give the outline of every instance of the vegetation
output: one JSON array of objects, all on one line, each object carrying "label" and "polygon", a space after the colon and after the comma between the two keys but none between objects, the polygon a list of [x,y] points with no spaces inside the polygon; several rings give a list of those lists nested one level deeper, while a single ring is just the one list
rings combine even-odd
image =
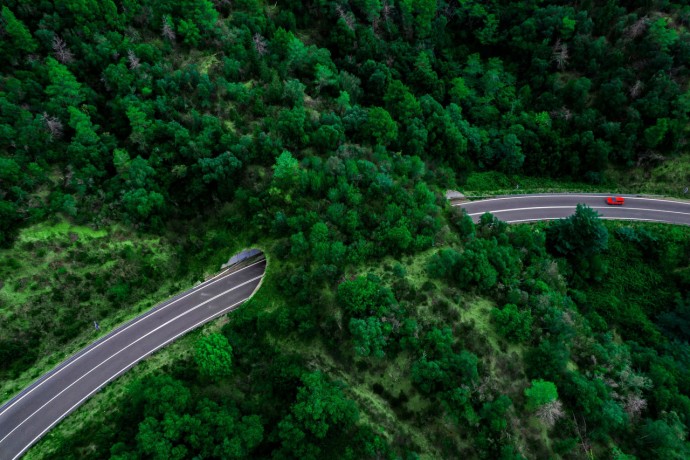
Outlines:
[{"label": "vegetation", "polygon": [[8,397],[33,371],[91,338],[93,320],[109,326],[204,277],[235,249],[260,240],[271,258],[271,270],[257,297],[231,315],[224,325],[185,342],[184,352],[161,368],[128,380],[114,402],[122,407],[105,421],[93,417],[45,450],[47,458],[379,458],[454,457],[501,458],[686,458],[690,416],[688,347],[690,292],[690,239],[686,228],[603,223],[591,209],[581,206],[573,217],[556,223],[509,227],[488,213],[476,224],[446,203],[442,193],[446,188],[484,192],[518,185],[591,189],[635,187],[645,174],[678,196],[687,170],[686,140],[689,120],[690,9],[681,2],[500,2],[426,0],[280,1],[273,4],[256,0],[73,1],[37,2],[7,0],[0,11],[0,241],[1,269],[0,379]]}]

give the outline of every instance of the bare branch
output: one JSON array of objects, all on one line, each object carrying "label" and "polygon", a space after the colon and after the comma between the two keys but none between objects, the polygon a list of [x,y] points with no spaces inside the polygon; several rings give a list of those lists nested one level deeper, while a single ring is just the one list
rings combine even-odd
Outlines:
[{"label": "bare branch", "polygon": [[640,415],[642,411],[646,408],[647,404],[646,400],[639,395],[635,394],[629,394],[626,399],[624,407],[625,412],[627,413],[631,420],[636,420]]},{"label": "bare branch", "polygon": [[641,93],[644,87],[644,84],[639,80],[637,80],[634,85],[630,88],[629,95],[630,93],[631,98],[636,99]]},{"label": "bare branch", "polygon": [[63,125],[61,121],[57,118],[53,116],[48,115],[47,112],[43,112],[43,118],[47,128],[50,134],[52,139],[57,139],[62,137],[63,133]]},{"label": "bare branch", "polygon": [[140,65],[140,60],[135,54],[133,50],[128,50],[127,55],[130,70],[131,69],[135,69],[139,67]]},{"label": "bare branch", "polygon": [[266,54],[268,50],[268,46],[266,41],[264,37],[263,37],[258,33],[256,33],[253,37],[253,42],[256,50],[259,55],[264,55]]},{"label": "bare branch", "polygon": [[562,44],[559,38],[553,48],[552,60],[555,61],[559,70],[563,71],[568,63],[569,59],[569,53],[568,49],[567,44]]},{"label": "bare branch", "polygon": [[162,36],[170,41],[174,42],[176,38],[176,34],[168,18],[164,18],[163,23],[162,30],[161,35],[162,33]]},{"label": "bare branch", "polygon": [[60,62],[64,64],[68,63],[73,62],[74,58],[73,53],[69,49],[64,41],[56,33],[53,37],[52,45],[54,52],[55,58]]},{"label": "bare branch", "polygon": [[643,34],[646,30],[649,23],[649,19],[646,15],[638,20],[630,26],[625,30],[625,36],[630,39],[634,39],[638,37]]},{"label": "bare branch", "polygon": [[344,8],[340,5],[339,4],[336,8],[338,15],[345,23],[350,30],[354,30],[355,23],[355,19],[352,13],[353,12],[345,12]]},{"label": "bare branch", "polygon": [[562,418],[565,413],[563,409],[562,403],[558,400],[552,401],[539,407],[536,412],[536,417],[549,429],[553,427],[558,420],[558,419]]}]

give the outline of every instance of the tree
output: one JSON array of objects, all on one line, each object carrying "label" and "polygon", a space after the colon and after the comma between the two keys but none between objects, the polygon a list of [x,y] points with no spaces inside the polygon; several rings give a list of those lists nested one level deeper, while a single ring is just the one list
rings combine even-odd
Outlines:
[{"label": "tree", "polygon": [[359,417],[358,411],[354,402],[346,398],[340,384],[328,381],[324,374],[319,371],[305,374],[301,377],[302,385],[298,390],[295,404],[291,407],[291,415],[301,428],[312,435],[317,439],[324,439],[331,431],[345,430],[351,427]]},{"label": "tree", "polygon": [[673,28],[669,27],[668,19],[662,17],[651,23],[649,31],[650,36],[662,52],[668,52],[670,47],[674,45],[678,40],[679,37],[677,31]]},{"label": "tree", "polygon": [[283,151],[276,160],[276,163],[273,167],[273,185],[284,192],[289,192],[295,185],[299,183],[300,169],[298,160],[294,158],[292,154],[288,151]]},{"label": "tree", "polygon": [[590,257],[605,251],[608,247],[608,231],[599,217],[598,213],[586,205],[578,204],[574,215],[566,219],[562,219],[551,224],[547,230],[547,242],[550,248],[557,254],[570,257]]},{"label": "tree", "polygon": [[395,301],[391,291],[387,288],[380,286],[377,278],[372,275],[367,276],[360,276],[352,280],[342,282],[338,287],[337,294],[338,301],[345,309],[350,314],[357,317],[364,317],[376,312],[378,317],[385,313]]},{"label": "tree", "polygon": [[555,384],[551,382],[539,379],[537,380],[532,380],[530,387],[525,389],[524,393],[527,399],[526,406],[527,410],[534,411],[545,405],[557,400],[558,398],[558,393]]},{"label": "tree", "polygon": [[531,334],[532,318],[530,311],[526,309],[524,312],[520,312],[515,304],[507,304],[502,309],[494,308],[492,311],[492,317],[497,326],[499,333],[511,341],[520,342],[524,342],[528,340]]},{"label": "tree", "polygon": [[388,85],[384,97],[384,101],[388,112],[394,114],[395,118],[402,123],[407,123],[414,118],[418,118],[422,116],[421,106],[415,97],[410,91],[408,87],[399,80],[393,78]]},{"label": "tree", "polygon": [[277,122],[277,130],[288,147],[293,147],[297,148],[308,143],[310,137],[305,130],[306,119],[306,112],[304,107],[298,105],[291,109],[283,109],[279,114]]},{"label": "tree", "polygon": [[36,51],[37,45],[28,29],[21,20],[17,19],[13,12],[6,6],[3,6],[0,15],[2,17],[4,24],[2,24],[5,31],[9,36],[11,38],[14,49],[27,53],[31,53]]},{"label": "tree", "polygon": [[47,57],[46,63],[50,84],[46,87],[45,92],[51,99],[47,105],[50,112],[58,115],[63,119],[67,118],[68,107],[77,107],[86,99],[82,91],[82,86],[71,72],[63,65],[51,57]]},{"label": "tree", "polygon": [[17,206],[12,202],[0,199],[0,248],[6,248],[10,247],[17,235],[21,221],[21,216],[17,211]]},{"label": "tree", "polygon": [[392,330],[391,324],[383,321],[376,317],[369,317],[363,319],[351,318],[349,324],[349,329],[353,337],[356,354],[366,357],[372,355],[378,358],[382,358],[386,355],[384,350],[389,336]]},{"label": "tree", "polygon": [[232,374],[232,348],[227,339],[223,334],[213,333],[205,336],[198,340],[195,347],[195,360],[202,375],[215,379],[226,377]]},{"label": "tree", "polygon": [[444,248],[436,252],[430,259],[427,269],[431,275],[440,278],[452,279],[455,275],[457,268],[461,263],[462,255],[454,249],[448,248]]},{"label": "tree", "polygon": [[386,146],[397,139],[398,133],[397,125],[390,115],[388,111],[380,107],[375,107],[370,109],[368,114],[367,129],[368,133],[373,139],[375,143]]},{"label": "tree", "polygon": [[402,16],[404,26],[410,29],[414,26],[414,30],[418,39],[425,39],[430,35],[432,27],[432,21],[436,14],[437,4],[436,0],[401,0],[400,5]]}]

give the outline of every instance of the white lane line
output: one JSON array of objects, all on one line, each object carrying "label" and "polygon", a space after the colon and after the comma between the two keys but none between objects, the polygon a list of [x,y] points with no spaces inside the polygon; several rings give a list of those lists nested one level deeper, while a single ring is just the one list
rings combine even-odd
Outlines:
[{"label": "white lane line", "polygon": [[[612,210],[619,211],[617,210],[642,211],[660,213],[666,213],[686,215],[690,215],[690,212],[685,212],[654,209],[645,208],[623,207],[619,207],[615,208],[606,206],[594,206],[590,209],[599,210]],[[494,214],[509,212],[532,210],[557,209],[575,209],[577,206],[554,206],[536,207],[518,208],[489,211],[485,211]],[[475,213],[468,213],[469,216],[475,216],[485,214],[485,212],[479,212]]]},{"label": "white lane line", "polygon": [[[188,293],[159,308],[155,308],[138,317],[132,322],[121,329],[105,337],[95,345],[65,364],[62,362],[57,365],[58,369],[54,368],[45,379],[37,384],[32,389],[29,385],[30,390],[20,395],[15,401],[10,401],[8,405],[0,409],[0,417],[7,411],[45,383],[64,370],[71,366],[71,365],[120,334],[137,324],[144,319],[152,316],[160,312],[191,295],[197,292],[201,289],[209,286],[221,280],[220,276],[226,273],[230,269],[226,269],[225,271],[191,289]],[[226,276],[231,276],[262,262],[264,260],[253,263]]]},{"label": "white lane line", "polygon": [[530,198],[560,198],[564,197],[571,198],[607,198],[611,196],[623,196],[625,199],[636,200],[654,201],[672,203],[690,206],[690,202],[677,200],[667,199],[651,198],[616,194],[614,193],[606,195],[581,195],[562,193],[564,194],[538,195],[533,195],[529,194],[523,195],[517,195],[506,197],[484,199],[454,204],[451,206],[462,207],[477,203],[478,204],[486,202],[502,200],[527,199]]},{"label": "white lane line", "polygon": [[263,277],[263,274],[236,286],[213,297],[176,316],[140,337],[128,345],[122,348],[92,368],[61,391],[27,417],[0,440],[0,444],[4,441],[15,431],[19,428],[36,414],[66,391],[111,359],[123,352],[145,338],[171,323],[210,302],[232,291]]},{"label": "white lane line", "polygon": [[[676,222],[658,219],[642,218],[634,218],[612,217],[600,217],[601,219],[608,220],[619,220],[642,221],[658,222],[662,223],[677,224]],[[545,220],[553,220],[562,219],[562,217],[545,217],[541,218],[535,218],[505,221],[507,223],[512,223],[533,222]]]},{"label": "white lane line", "polygon": [[27,444],[12,460],[16,460],[30,447],[48,431],[58,423],[93,394],[101,389],[108,383],[116,378],[144,358],[190,331],[216,317],[220,316],[240,304],[247,300],[256,292],[256,288],[250,296],[220,311],[211,317],[203,320],[184,330],[173,337],[167,340],[152,350],[142,355],[119,371],[108,378],[104,383],[81,399],[61,415],[49,426]]},{"label": "white lane line", "polygon": [[530,210],[549,209],[574,209],[577,207],[573,205],[569,205],[567,206],[555,206],[537,207],[533,207],[517,208],[501,210],[487,211],[472,213],[468,213],[469,216],[473,216],[482,215],[488,212],[494,214],[503,212],[522,211]]}]

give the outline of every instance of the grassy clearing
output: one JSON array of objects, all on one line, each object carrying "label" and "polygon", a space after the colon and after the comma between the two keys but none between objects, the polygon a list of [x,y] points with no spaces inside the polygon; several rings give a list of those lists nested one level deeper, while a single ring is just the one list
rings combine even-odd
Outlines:
[{"label": "grassy clearing", "polygon": [[638,193],[657,194],[661,194],[671,196],[690,198],[690,193],[686,194],[682,192],[686,186],[690,188],[690,154],[684,154],[677,157],[670,159],[655,167],[649,169],[637,168],[622,171],[612,170],[607,173],[611,178],[613,182],[619,183],[624,188],[637,191]]},{"label": "grassy clearing", "polygon": [[[197,237],[204,253],[191,270],[183,258],[178,247],[165,238],[139,235],[117,226],[96,230],[63,222],[42,223],[24,229],[12,249],[0,251],[0,318],[0,346],[7,354],[0,366],[0,401],[6,401],[37,378],[83,347],[176,293],[189,289],[200,280],[218,271],[219,266],[243,245],[241,236],[234,239],[214,231],[203,232]],[[93,320],[99,321],[100,331],[94,331]]]},{"label": "grassy clearing", "polygon": [[[18,352],[30,353],[31,359],[5,362],[0,375],[0,400],[6,400],[68,356],[121,323],[142,312],[179,289],[174,277],[170,276],[176,265],[174,248],[162,239],[134,235],[117,227],[98,230],[72,225],[65,221],[54,224],[42,223],[23,230],[13,248],[0,251],[2,286],[0,290],[0,311],[4,317],[0,329],[4,339],[3,346]],[[148,286],[139,286],[135,283],[148,279],[154,281]],[[99,321],[102,331],[94,331],[93,320]]]}]

